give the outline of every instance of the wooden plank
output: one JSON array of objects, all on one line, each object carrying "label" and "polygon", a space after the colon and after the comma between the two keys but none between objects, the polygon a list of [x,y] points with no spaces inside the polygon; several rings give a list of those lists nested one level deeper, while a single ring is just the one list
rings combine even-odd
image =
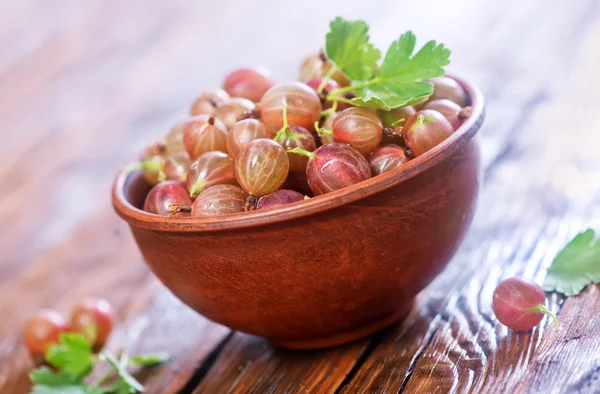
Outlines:
[{"label": "wooden plank", "polygon": [[569,393],[591,393],[599,391],[600,368],[600,286],[590,286],[584,293],[576,297],[568,298],[561,309],[561,325],[548,331],[528,367],[524,372],[523,377],[511,391],[516,394],[527,393],[546,393],[550,394]]},{"label": "wooden plank", "polygon": [[257,394],[270,393],[334,393],[338,387],[356,364],[368,347],[365,341],[331,349],[313,352],[293,352],[276,349],[269,345],[264,339],[236,333],[232,340],[227,343],[219,357],[195,390],[193,394],[232,393],[253,393]]},{"label": "wooden plank", "polygon": [[[340,4],[319,4],[321,12],[314,14],[309,4],[290,11],[290,4],[270,4],[268,13],[259,5],[241,5],[234,10],[211,4],[189,4],[177,11],[166,2],[147,2],[148,13],[141,13],[133,2],[106,1],[70,13],[66,31],[52,35],[49,46],[35,45],[33,51],[19,52],[17,66],[0,69],[0,97],[12,98],[1,107],[0,185],[13,191],[0,202],[0,220],[16,224],[0,229],[0,311],[12,319],[0,325],[0,392],[23,392],[27,386],[25,374],[30,365],[18,338],[22,320],[40,306],[55,306],[65,312],[73,300],[86,295],[104,295],[117,306],[121,321],[127,322],[112,341],[117,345],[140,341],[134,349],[159,350],[173,340],[173,361],[146,378],[151,392],[176,392],[195,376],[196,367],[214,345],[227,335],[227,330],[204,321],[164,294],[146,307],[158,286],[142,265],[125,227],[110,214],[106,195],[112,174],[120,163],[183,112],[198,87],[212,87],[224,69],[243,63],[264,63],[274,69],[277,78],[294,77],[299,60],[321,42],[328,21]],[[496,21],[496,4],[471,1],[452,3],[453,24],[446,23],[449,14],[443,3],[417,2],[402,8],[403,19],[419,26],[425,37],[443,38],[453,48],[458,70],[479,80],[491,104],[484,144],[488,164],[502,154],[508,138],[519,133],[529,114],[540,104],[551,75],[560,75],[577,46],[578,39],[595,15],[589,1],[547,7],[545,1],[503,3],[506,15]],[[473,279],[469,270],[457,279],[470,290],[446,299],[445,293],[457,277],[456,271],[448,271],[421,300],[422,305],[409,320],[415,322],[400,329],[400,340],[418,344],[405,354],[398,345],[388,346],[387,339],[374,349],[374,357],[385,347],[399,357],[369,379],[408,391],[416,378],[427,371],[426,359],[432,343],[449,346],[447,364],[459,362],[470,377],[482,370],[477,357],[489,356],[479,342],[489,341],[494,351],[511,353],[512,346],[498,346],[489,330],[457,331],[469,318],[491,326],[489,309],[478,310],[490,300],[467,301],[473,291],[488,295],[500,275],[498,267],[489,267],[490,280]],[[361,361],[369,347],[365,342],[315,356],[284,355],[247,336],[237,334],[216,360],[198,390],[213,386],[229,390],[280,390],[299,391],[307,388],[331,393]],[[479,237],[465,246],[464,255],[470,257],[455,265],[461,269],[485,258],[512,259],[515,263],[506,272],[519,272],[518,263],[527,260],[528,274],[541,265],[540,256],[559,233],[566,238],[564,224],[573,219],[533,222],[527,230],[511,234],[517,220],[530,220],[536,211],[521,218],[516,217],[531,208],[523,203],[512,209],[490,203],[500,195],[512,200],[516,197],[502,189],[518,162],[490,177],[499,187],[486,194],[490,216],[475,227],[482,237],[501,232],[480,250]],[[368,18],[377,40],[387,43],[397,32],[397,1],[378,2],[376,7],[344,4],[344,15]],[[280,38],[256,43],[250,52],[246,37],[232,33],[231,26],[266,37],[273,31],[281,32]],[[454,315],[444,311],[433,324],[427,319],[446,303]],[[223,42],[205,37],[230,37],[230,51],[221,51]],[[471,26],[473,38],[465,41],[464,30],[449,26]],[[449,374],[439,387],[454,387],[455,375]],[[28,2],[46,11],[57,3]],[[414,373],[406,383],[401,373],[404,365]],[[59,12],[56,24],[44,29],[54,32],[65,16]],[[532,126],[532,130],[553,129],[554,123]],[[237,374],[230,365],[252,363]],[[547,224],[553,229],[536,239],[535,235]],[[362,370],[342,389],[349,392]],[[195,50],[211,54],[211,66]],[[55,190],[72,190],[70,200]],[[506,246],[524,237],[521,246]],[[518,191],[518,197],[533,192],[529,189]],[[121,234],[116,242],[111,235],[115,229]],[[280,17],[293,12],[295,20]],[[469,387],[468,379],[455,387]],[[536,24],[530,24],[532,14],[537,15]],[[231,381],[218,377],[221,370]],[[511,336],[507,343],[521,343]],[[589,106],[589,92],[583,88]],[[166,342],[156,341],[162,334]]]},{"label": "wooden plank", "polygon": [[[548,92],[548,100],[532,113],[529,126],[520,130],[503,161],[489,172],[475,227],[461,252],[443,274],[422,295],[419,310],[376,348],[342,392],[383,392],[384,388],[393,392],[419,393],[476,392],[513,392],[515,384],[521,392],[566,392],[570,389],[591,387],[597,377],[600,340],[594,335],[597,329],[586,324],[597,308],[596,302],[582,307],[590,295],[568,300],[559,313],[560,327],[547,330],[548,320],[530,333],[515,333],[498,324],[491,309],[491,297],[495,285],[504,278],[521,274],[541,281],[554,255],[577,231],[588,226],[596,228],[600,227],[600,183],[588,180],[600,178],[600,160],[596,145],[583,147],[577,142],[589,138],[591,131],[600,128],[599,101],[596,87],[600,81],[596,71],[600,65],[600,57],[596,50],[600,37],[600,28],[596,28],[585,37],[579,55],[564,83]],[[560,341],[579,331],[586,333],[586,353],[580,355],[568,345],[559,357]],[[573,116],[588,120],[587,127],[572,127]],[[553,374],[564,380],[562,384],[554,386],[545,382]],[[551,309],[558,310],[562,298],[551,296]],[[569,142],[559,137],[569,130]]]}]

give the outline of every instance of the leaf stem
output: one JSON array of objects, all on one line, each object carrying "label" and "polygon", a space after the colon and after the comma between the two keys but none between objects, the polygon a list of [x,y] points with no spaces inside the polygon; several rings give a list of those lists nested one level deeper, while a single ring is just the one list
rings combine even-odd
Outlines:
[{"label": "leaf stem", "polygon": [[352,105],[356,104],[351,100],[344,97],[338,96],[334,98],[333,99],[334,103],[342,102]]},{"label": "leaf stem", "polygon": [[328,94],[328,98],[329,100],[329,96],[338,96],[341,94],[347,93],[348,92],[375,84],[379,82],[379,77],[372,78],[373,79],[359,83],[354,85],[350,85],[333,91]]},{"label": "leaf stem", "polygon": [[317,89],[317,94],[321,94],[327,83],[338,69],[336,66],[332,66],[323,78]]},{"label": "leaf stem", "polygon": [[290,153],[294,153],[306,156],[310,158],[312,157],[314,153],[312,152],[307,151],[298,147],[296,147],[292,149],[288,149],[286,152]]}]

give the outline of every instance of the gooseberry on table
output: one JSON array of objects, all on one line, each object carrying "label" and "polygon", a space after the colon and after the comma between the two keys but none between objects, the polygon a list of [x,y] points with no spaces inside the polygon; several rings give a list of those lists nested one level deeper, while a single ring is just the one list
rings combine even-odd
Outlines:
[{"label": "gooseberry on table", "polygon": [[511,277],[499,283],[494,292],[493,297],[493,311],[500,322],[510,328],[516,331],[524,331],[529,330],[538,325],[546,314],[549,316],[558,324],[556,317],[545,305],[545,295],[543,289],[536,283],[526,278],[520,277]]},{"label": "gooseberry on table", "polygon": [[97,298],[86,298],[75,305],[71,315],[70,324],[70,331],[78,333],[84,336],[95,349],[99,349],[103,347],[107,341],[115,324],[115,314],[110,304],[105,300]]},{"label": "gooseberry on table", "polygon": [[36,358],[43,357],[49,347],[58,343],[60,335],[68,331],[68,326],[66,320],[56,311],[48,309],[43,309],[26,320],[24,328],[24,341],[31,354]]}]

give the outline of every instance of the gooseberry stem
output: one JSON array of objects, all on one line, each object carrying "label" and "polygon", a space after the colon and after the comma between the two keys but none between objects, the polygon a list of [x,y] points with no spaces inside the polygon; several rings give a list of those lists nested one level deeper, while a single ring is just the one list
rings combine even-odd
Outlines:
[{"label": "gooseberry stem", "polygon": [[289,128],[287,117],[287,104],[286,100],[282,100],[282,109],[283,125],[281,129],[279,130],[273,140],[277,142],[288,132]]},{"label": "gooseberry stem", "polygon": [[332,130],[324,129],[323,129],[319,127],[319,122],[317,121],[315,121],[314,126],[315,130],[319,136],[328,135],[333,135],[333,134]]},{"label": "gooseberry stem", "polygon": [[472,115],[472,108],[471,106],[467,106],[467,107],[462,108],[458,115],[458,119],[462,121],[466,120],[468,118]]},{"label": "gooseberry stem", "polygon": [[327,83],[331,78],[336,71],[338,70],[336,66],[332,66],[323,78],[317,89],[317,93],[320,95],[327,84]]},{"label": "gooseberry stem", "polygon": [[314,153],[300,148],[298,147],[294,147],[296,148],[286,150],[286,152],[290,153],[294,153],[306,156],[310,158],[312,158],[314,154]]},{"label": "gooseberry stem", "polygon": [[396,126],[393,126],[389,127],[384,127],[382,130],[383,134],[387,136],[393,137],[394,136],[401,136],[402,127]]},{"label": "gooseberry stem", "polygon": [[188,213],[192,211],[191,206],[187,206],[176,204],[169,204],[168,209],[169,215],[174,215],[181,212],[185,212]]},{"label": "gooseberry stem", "polygon": [[555,314],[548,309],[544,304],[539,304],[535,306],[528,309],[527,308],[527,312],[540,313],[546,314],[547,315],[554,321],[555,325],[559,325],[559,323],[557,319]]},{"label": "gooseberry stem", "polygon": [[252,195],[249,195],[245,203],[244,207],[244,211],[248,212],[251,211],[255,210],[258,202],[258,200],[256,196],[251,194]]}]

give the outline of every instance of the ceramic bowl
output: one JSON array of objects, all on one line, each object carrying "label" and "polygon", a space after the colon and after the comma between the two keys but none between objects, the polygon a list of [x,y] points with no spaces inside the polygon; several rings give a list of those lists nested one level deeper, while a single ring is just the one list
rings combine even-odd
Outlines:
[{"label": "ceramic bowl", "polygon": [[481,182],[479,150],[476,135],[484,119],[484,98],[475,86],[459,78],[455,78],[467,91],[474,113],[454,134],[440,145],[396,169],[350,187],[304,201],[265,210],[207,218],[186,218],[157,216],[140,210],[150,188],[139,172],[119,173],[114,184],[112,199],[116,211],[129,225],[145,261],[160,280],[181,300],[202,315],[233,329],[266,337],[274,344],[291,349],[314,349],[351,341],[371,334],[397,321],[407,314],[416,295],[441,272],[456,252],[471,223]]}]

